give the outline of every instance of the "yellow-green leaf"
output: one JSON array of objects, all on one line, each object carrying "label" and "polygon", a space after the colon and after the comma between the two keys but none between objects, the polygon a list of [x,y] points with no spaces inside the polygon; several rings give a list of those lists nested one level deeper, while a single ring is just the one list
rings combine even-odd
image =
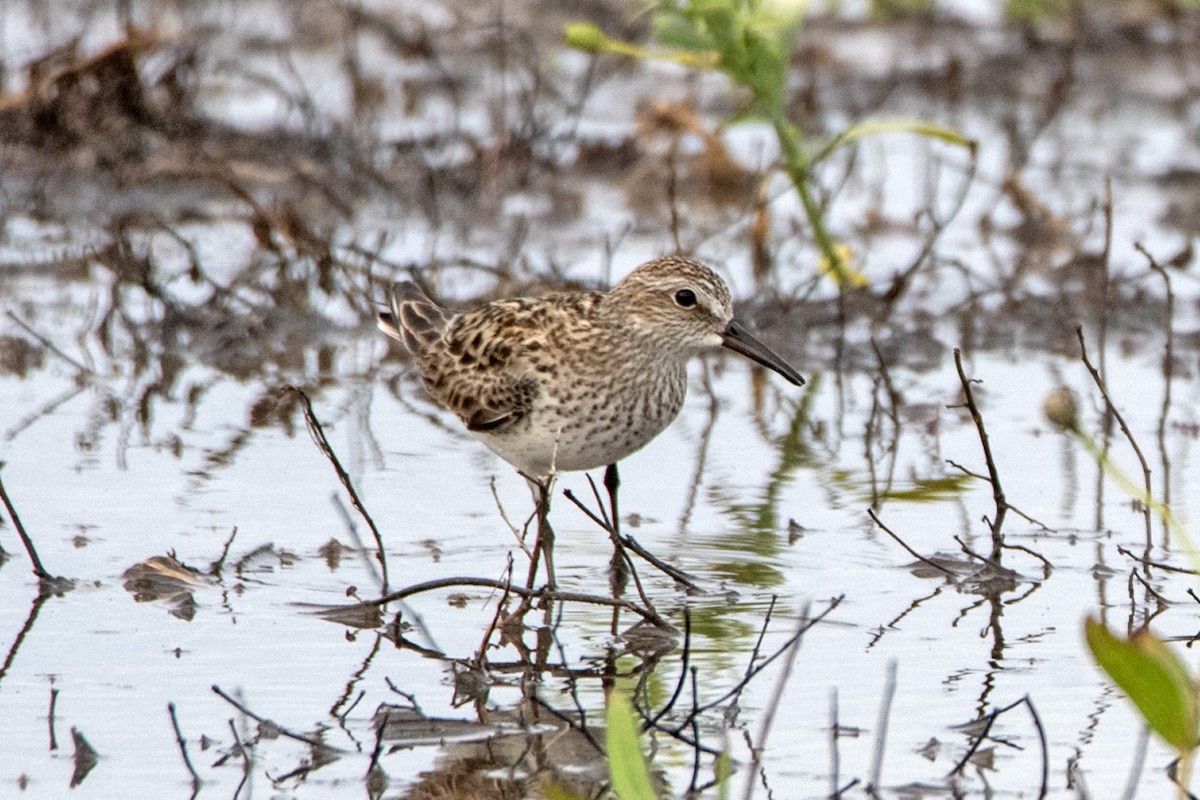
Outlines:
[{"label": "yellow-green leaf", "polygon": [[852,125],[841,132],[820,151],[813,161],[819,161],[840,147],[867,137],[888,133],[910,133],[936,139],[958,146],[966,147],[974,156],[977,146],[976,141],[953,129],[922,120],[898,118],[869,120]]},{"label": "yellow-green leaf", "polygon": [[1184,664],[1157,636],[1145,629],[1136,633],[1128,640],[1115,635],[1101,622],[1090,617],[1085,623],[1085,633],[1088,645],[1097,663],[1133,702],[1149,726],[1171,745],[1182,752],[1193,750],[1197,743],[1197,701],[1196,688]]},{"label": "yellow-green leaf", "polygon": [[622,693],[614,690],[609,697],[606,715],[606,742],[612,788],[619,800],[658,800],[641,747],[639,726],[630,703]]}]

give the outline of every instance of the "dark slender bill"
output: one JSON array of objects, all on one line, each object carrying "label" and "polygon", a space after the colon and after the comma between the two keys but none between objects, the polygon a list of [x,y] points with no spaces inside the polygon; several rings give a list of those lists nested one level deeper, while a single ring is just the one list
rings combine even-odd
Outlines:
[{"label": "dark slender bill", "polygon": [[793,384],[799,386],[804,384],[804,378],[781,358],[734,320],[730,322],[724,331],[722,345],[776,372]]}]

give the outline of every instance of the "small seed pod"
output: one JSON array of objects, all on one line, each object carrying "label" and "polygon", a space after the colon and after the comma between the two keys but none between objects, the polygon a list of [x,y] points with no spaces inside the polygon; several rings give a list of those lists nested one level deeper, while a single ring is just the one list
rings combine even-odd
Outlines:
[{"label": "small seed pod", "polygon": [[1078,407],[1076,397],[1073,391],[1065,386],[1060,386],[1049,394],[1044,401],[1043,410],[1046,418],[1056,427],[1061,430],[1074,430],[1078,425]]}]

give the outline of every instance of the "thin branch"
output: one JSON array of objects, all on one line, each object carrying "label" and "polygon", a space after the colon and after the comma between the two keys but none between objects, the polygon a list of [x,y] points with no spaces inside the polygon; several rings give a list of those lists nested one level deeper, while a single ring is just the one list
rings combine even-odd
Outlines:
[{"label": "thin branch", "polygon": [[1008,506],[995,462],[993,458],[982,416],[975,401],[971,387],[971,382],[967,378],[963,369],[960,348],[955,348],[953,352],[956,369],[963,389],[968,410],[975,424],[984,454],[996,509],[995,518],[990,524],[992,539],[992,555],[991,560],[998,564],[1001,559],[1001,553],[1003,542],[1001,531],[1004,519]]},{"label": "thin branch", "polygon": [[[6,490],[0,476],[0,499],[13,523],[15,529],[31,560],[34,574],[39,580],[52,582],[60,580],[46,571],[38,555],[35,547],[31,539],[28,535]],[[5,462],[0,462],[0,471],[1,473]]]},{"label": "thin branch", "polygon": [[[1083,333],[1082,326],[1076,326],[1076,334],[1080,344],[1082,361],[1099,389],[1108,409],[1112,414],[1133,450],[1142,467],[1145,496],[1149,501],[1153,498],[1150,469],[1147,461],[1123,416],[1113,403],[1107,389],[1105,381],[1089,358]],[[1143,503],[1147,551],[1151,546],[1152,528],[1151,503]]]},{"label": "thin branch", "polygon": [[282,393],[293,393],[301,400],[303,412],[309,431],[318,447],[330,462],[343,486],[349,494],[352,503],[371,529],[377,544],[377,556],[381,566],[382,576],[382,592],[387,595],[389,584],[387,561],[382,537],[374,521],[359,498],[348,474],[342,466],[328,441],[323,429],[315,414],[311,401],[303,390],[292,385],[282,387]]},{"label": "thin branch", "polygon": [[602,516],[598,515],[582,503],[570,489],[566,489],[563,494],[578,508],[596,524],[611,535],[617,537],[617,541],[680,584],[691,590],[697,590],[699,586],[689,574],[663,561],[647,550],[635,539],[630,535],[615,534],[610,526]]},{"label": "thin branch", "polygon": [[1192,569],[1177,567],[1160,562],[1152,561],[1134,554],[1122,546],[1118,545],[1117,549],[1120,554],[1124,555],[1141,564],[1171,572],[1195,575],[1196,571]]},{"label": "thin branch", "polygon": [[886,533],[890,536],[905,550],[911,555],[923,563],[940,571],[948,576],[953,577],[954,575],[953,571],[921,555],[910,547],[896,534],[881,521],[876,514],[873,509],[868,508],[867,512],[871,519]]}]

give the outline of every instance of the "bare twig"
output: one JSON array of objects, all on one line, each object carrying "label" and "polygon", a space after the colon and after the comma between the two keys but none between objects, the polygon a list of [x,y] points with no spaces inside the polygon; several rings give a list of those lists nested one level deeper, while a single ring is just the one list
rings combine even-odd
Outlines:
[{"label": "bare twig", "polygon": [[238,527],[234,526],[229,537],[224,544],[221,554],[218,560],[212,563],[209,568],[209,574],[215,577],[219,577],[226,561],[232,544],[238,533]]},{"label": "bare twig", "polygon": [[612,529],[602,516],[598,515],[583,504],[571,490],[567,489],[563,493],[569,500],[595,523],[611,535],[615,535],[620,544],[627,548],[683,586],[690,590],[695,590],[699,588],[692,577],[687,573],[663,561],[647,550],[633,536],[614,534]]},{"label": "bare twig", "polygon": [[1128,557],[1135,561],[1144,565],[1171,572],[1186,574],[1197,574],[1195,570],[1175,566],[1161,562],[1154,561],[1135,555],[1130,551],[1123,547],[1118,545],[1117,549],[1119,553]]},{"label": "bare twig", "polygon": [[80,374],[92,376],[96,373],[65,353],[51,341],[39,333],[10,310],[5,312],[7,317],[31,336],[38,340],[45,348],[65,361],[77,370]]},{"label": "bare twig", "polygon": [[233,719],[231,717],[228,722],[236,748],[242,759],[242,778],[235,790],[232,800],[236,800],[240,795],[240,791],[248,780],[251,772],[252,766],[248,749],[246,745],[242,742]]},{"label": "bare twig", "polygon": [[[1123,416],[1113,403],[1107,389],[1105,380],[1089,359],[1085,340],[1083,334],[1082,326],[1077,326],[1076,331],[1081,350],[1082,360],[1101,393],[1107,408],[1113,416],[1139,460],[1143,474],[1145,495],[1148,500],[1153,498],[1150,469],[1147,461]],[[1146,547],[1148,552],[1151,546],[1151,519],[1152,511],[1150,503],[1143,503],[1143,514],[1145,523]]]},{"label": "bare twig", "polygon": [[[0,476],[0,499],[3,503],[18,535],[30,558],[35,576],[43,581],[54,581],[60,580],[46,571],[38,555],[35,547],[31,539],[28,535],[6,490]],[[5,462],[0,462],[0,472],[3,468]]]},{"label": "bare twig", "polygon": [[983,729],[954,768],[950,771],[950,775],[959,775],[982,743],[987,739],[991,729],[999,716],[1020,705],[1024,705],[1028,709],[1038,736],[1042,754],[1041,779],[1038,800],[1044,800],[1048,792],[1048,771],[1049,767],[1048,746],[1043,725],[1029,696],[1026,695],[1021,699],[1001,708],[995,709],[989,716]]},{"label": "bare twig", "polygon": [[1164,597],[1151,586],[1138,572],[1136,568],[1130,571],[1131,580],[1137,580],[1150,595],[1155,598],[1162,608],[1173,604],[1171,601]]},{"label": "bare twig", "polygon": [[389,584],[387,561],[382,537],[374,521],[361,501],[348,474],[342,466],[333,450],[315,413],[310,399],[303,390],[296,386],[288,385],[282,388],[282,393],[294,393],[301,401],[303,412],[309,431],[318,447],[330,462],[343,486],[349,494],[352,503],[368,525],[372,532],[376,541],[378,559],[380,563],[382,575],[382,592],[387,595]]},{"label": "bare twig", "polygon": [[923,563],[934,568],[947,575],[953,577],[954,573],[949,569],[921,555],[910,547],[896,534],[885,525],[878,517],[872,508],[868,508],[867,512],[871,519],[886,533],[890,536],[904,549],[911,555]]},{"label": "bare twig", "polygon": [[1003,541],[1001,530],[1008,506],[997,469],[993,457],[981,414],[975,401],[971,387],[971,381],[967,379],[962,364],[960,348],[955,348],[953,352],[956,369],[964,392],[967,407],[976,427],[983,450],[996,509],[995,518],[990,524],[992,539],[992,548],[991,561],[1000,564]]},{"label": "bare twig", "polygon": [[[1036,525],[1046,532],[1053,532],[1056,530],[1008,502],[1007,507],[1008,511],[1021,517],[1032,524]],[[944,459],[947,464],[957,469],[965,475],[984,481],[990,481],[988,476],[971,471],[961,464],[951,459]]]},{"label": "bare twig", "polygon": [[762,660],[757,666],[751,666],[741,681],[731,689],[716,699],[699,707],[696,713],[702,713],[721,704],[730,698],[740,693],[751,680],[787,651],[792,645],[793,640],[800,638],[811,628],[825,619],[832,611],[838,607],[844,598],[844,595],[838,595],[830,600],[825,608],[815,617],[802,619],[800,628],[771,655]]}]

